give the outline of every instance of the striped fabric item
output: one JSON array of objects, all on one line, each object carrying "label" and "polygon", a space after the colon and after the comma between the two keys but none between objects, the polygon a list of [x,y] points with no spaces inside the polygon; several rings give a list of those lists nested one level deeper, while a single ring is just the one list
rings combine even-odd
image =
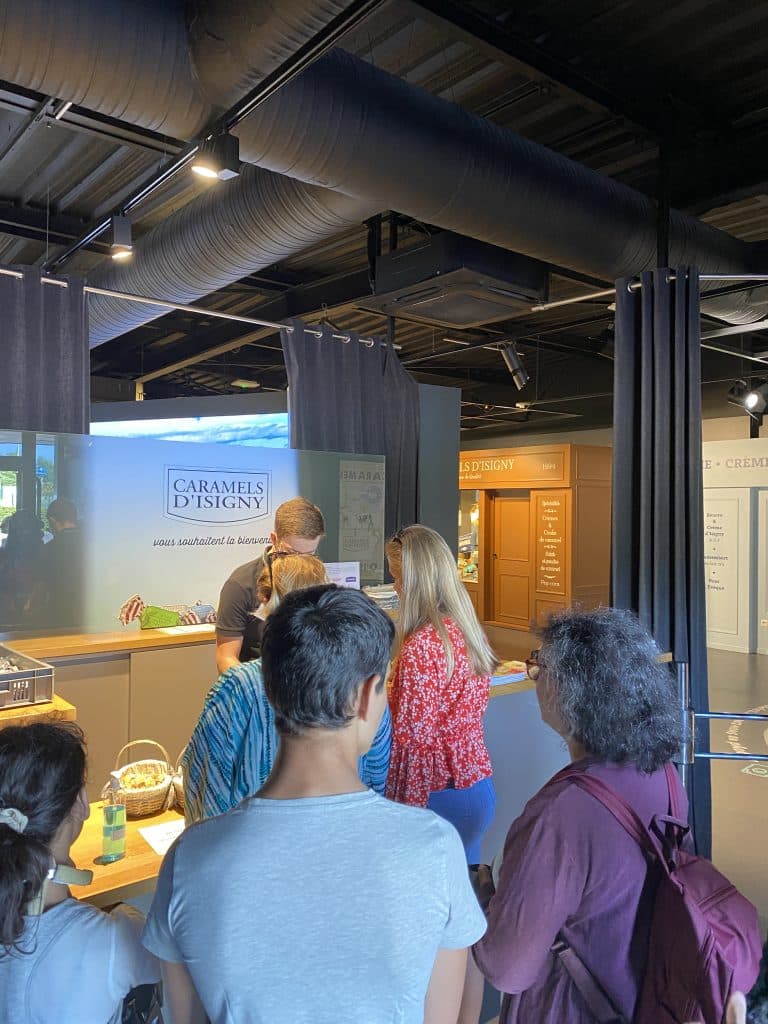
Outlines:
[{"label": "striped fabric item", "polygon": [[[260,659],[243,663],[223,673],[207,694],[203,711],[182,757],[186,821],[190,823],[224,813],[258,791],[265,782],[271,770],[277,750],[278,740],[273,711],[265,695]],[[364,784],[382,795],[385,789],[391,745],[391,719],[387,707],[370,751],[360,759],[360,777]]]}]

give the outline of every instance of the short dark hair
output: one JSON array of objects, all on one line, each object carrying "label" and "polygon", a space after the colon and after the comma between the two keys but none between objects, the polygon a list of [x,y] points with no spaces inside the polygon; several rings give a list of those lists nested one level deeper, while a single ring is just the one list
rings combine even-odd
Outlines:
[{"label": "short dark hair", "polygon": [[650,633],[630,611],[612,608],[599,608],[588,611],[571,610],[555,614],[541,631],[542,646],[539,662],[553,686],[557,709],[574,738],[579,741],[590,755],[604,762],[633,763],[642,771],[650,773],[671,760],[681,749],[683,729],[675,682],[668,665],[658,662],[659,649]]},{"label": "short dark hair", "polygon": [[262,665],[266,695],[274,710],[276,727],[283,734],[300,735],[313,728],[341,729],[353,718],[352,707],[356,693],[364,680],[378,673],[383,687],[394,636],[394,625],[388,616],[361,591],[322,584],[288,594],[267,620],[262,643]]},{"label": "short dark hair", "polygon": [[0,948],[13,949],[23,934],[25,909],[28,902],[38,894],[51,861],[49,846],[57,830],[72,809],[85,780],[86,758],[83,732],[75,723],[37,723],[25,726],[10,727],[0,730],[0,808],[15,808],[29,819],[22,833],[18,833],[5,823],[0,823]]},{"label": "short dark hair", "polygon": [[61,523],[68,522],[77,523],[77,509],[75,503],[66,498],[55,498],[49,505],[47,509],[47,516]]}]

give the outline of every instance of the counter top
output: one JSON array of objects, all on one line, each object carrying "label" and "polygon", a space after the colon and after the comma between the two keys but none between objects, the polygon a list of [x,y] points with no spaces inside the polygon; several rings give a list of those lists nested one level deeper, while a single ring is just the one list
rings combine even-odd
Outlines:
[{"label": "counter top", "polygon": [[109,653],[137,651],[169,647],[188,646],[212,642],[215,638],[215,625],[203,624],[198,626],[184,626],[143,630],[132,628],[111,632],[99,633],[17,637],[12,634],[0,634],[0,643],[6,644],[23,654],[45,661],[50,659]]},{"label": "counter top", "polygon": [[76,721],[76,708],[57,694],[54,694],[53,699],[49,701],[19,706],[10,705],[0,710],[0,728],[11,726],[25,725],[40,722],[65,721]]},{"label": "counter top", "polygon": [[179,821],[183,816],[173,810],[148,817],[128,820],[126,824],[126,856],[117,861],[106,864],[100,863],[102,848],[102,801],[90,803],[91,813],[71,851],[72,859],[76,867],[93,871],[93,880],[89,886],[72,886],[72,893],[77,898],[91,903],[95,906],[104,907],[151,891],[159,871],[162,859],[139,833],[139,829],[154,825]]}]

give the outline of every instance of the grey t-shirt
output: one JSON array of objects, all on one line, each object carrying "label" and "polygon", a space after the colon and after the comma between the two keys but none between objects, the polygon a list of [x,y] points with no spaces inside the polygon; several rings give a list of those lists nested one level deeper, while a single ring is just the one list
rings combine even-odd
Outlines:
[{"label": "grey t-shirt", "polygon": [[20,952],[0,955],[0,1024],[117,1024],[121,1020],[123,999],[134,986],[160,981],[160,965],[141,945],[142,914],[122,905],[109,914],[69,897],[37,917],[26,917]]},{"label": "grey t-shirt", "polygon": [[212,1024],[422,1024],[426,991],[438,948],[467,948],[484,934],[486,923],[470,885],[462,843],[454,827],[428,810],[393,803],[368,790],[337,796],[288,800],[249,799],[227,814],[189,827],[165,856],[144,935],[145,947],[169,962],[185,962]]}]

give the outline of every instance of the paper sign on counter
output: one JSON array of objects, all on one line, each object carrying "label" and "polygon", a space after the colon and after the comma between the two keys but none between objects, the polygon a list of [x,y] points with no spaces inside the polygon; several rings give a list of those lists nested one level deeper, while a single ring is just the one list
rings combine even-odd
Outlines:
[{"label": "paper sign on counter", "polygon": [[344,562],[324,562],[328,579],[333,583],[339,586],[360,589],[360,561],[346,561]]},{"label": "paper sign on counter", "polygon": [[158,856],[164,856],[177,837],[183,832],[185,825],[185,820],[181,818],[176,821],[166,822],[138,829],[140,834]]}]

